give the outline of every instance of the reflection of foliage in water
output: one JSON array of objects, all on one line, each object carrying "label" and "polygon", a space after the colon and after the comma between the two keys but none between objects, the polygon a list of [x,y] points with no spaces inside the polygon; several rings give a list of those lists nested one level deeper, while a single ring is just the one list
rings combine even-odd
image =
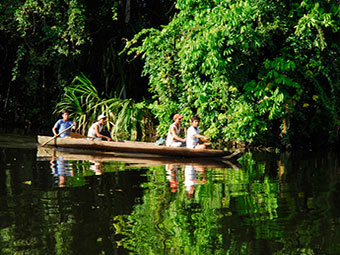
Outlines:
[{"label": "reflection of foliage in water", "polygon": [[[113,242],[119,239],[121,245],[130,249],[136,254],[327,254],[340,254],[340,174],[339,153],[273,154],[246,154],[239,160],[242,166],[241,170],[221,169],[206,169],[205,175],[198,172],[198,181],[206,180],[206,184],[196,186],[194,196],[188,200],[183,184],[183,169],[178,173],[179,189],[177,193],[172,193],[163,167],[153,167],[147,170],[134,164],[115,162],[103,162],[103,175],[96,177],[90,168],[92,162],[72,161],[75,178],[83,178],[87,182],[82,186],[71,186],[68,181],[66,188],[55,188],[49,170],[49,161],[32,163],[32,154],[26,154],[19,150],[9,149],[0,161],[2,172],[0,186],[1,215],[0,240],[0,254],[7,254],[58,254],[124,254],[123,247],[116,248]],[[115,217],[115,229],[111,224]]]},{"label": "reflection of foliage in water", "polygon": [[[0,212],[0,254],[105,254],[119,253],[120,249],[114,250],[111,245],[113,236],[110,223],[115,214],[127,213],[134,201],[136,190],[132,188],[137,180],[131,180],[132,174],[118,177],[113,173],[128,171],[128,164],[121,162],[103,162],[102,169],[105,175],[93,176],[97,173],[90,169],[93,163],[88,161],[68,160],[65,165],[73,170],[73,176],[67,176],[66,186],[61,188],[56,186],[50,172],[50,161],[41,161],[37,163],[35,175],[40,174],[38,179],[32,178],[30,183],[21,183],[22,171],[7,171],[9,177],[19,182],[18,186],[13,182],[7,186],[6,196],[0,194],[1,207]],[[26,155],[16,152],[17,159],[26,164],[28,171],[34,171],[35,167]],[[12,154],[7,158],[13,158]]]},{"label": "reflection of foliage in water", "polygon": [[[221,169],[206,170],[206,185],[195,185],[195,193],[192,199],[188,199],[185,188],[180,188],[178,193],[172,194],[166,184],[166,174],[163,168],[151,168],[148,174],[149,182],[145,184],[146,190],[143,197],[143,203],[136,206],[132,214],[128,216],[117,216],[115,226],[117,231],[125,237],[121,239],[120,244],[138,254],[225,254],[226,251],[235,252],[239,254],[248,247],[246,243],[237,243],[237,237],[243,234],[236,231],[242,224],[245,231],[255,231],[258,238],[270,238],[281,235],[281,232],[268,229],[270,221],[277,217],[277,201],[279,190],[279,186],[264,175],[264,165],[254,163],[251,157],[245,156],[242,162],[247,164],[249,170]],[[203,177],[198,173],[198,179]]]},{"label": "reflection of foliage in water", "polygon": [[73,176],[68,176],[67,179],[67,186],[70,187],[78,187],[83,186],[87,183],[86,181],[86,177],[89,176],[95,175],[99,175],[105,172],[106,173],[120,171],[125,171],[128,166],[126,163],[122,162],[115,162],[113,161],[104,163],[100,162],[100,167],[97,167],[97,169],[90,167],[93,166],[99,163],[98,161],[83,161],[69,160],[69,165],[73,167],[72,168],[68,170],[73,170]]}]

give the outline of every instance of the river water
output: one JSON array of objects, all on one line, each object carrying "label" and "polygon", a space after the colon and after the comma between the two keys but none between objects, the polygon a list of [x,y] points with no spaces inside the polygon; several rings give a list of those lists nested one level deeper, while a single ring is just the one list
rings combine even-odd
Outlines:
[{"label": "river water", "polygon": [[129,157],[103,158],[99,156],[76,154],[51,150],[37,150],[35,136],[1,134],[0,139],[0,254],[194,254],[340,254],[340,156],[338,152],[260,153],[246,153],[236,162],[208,160],[186,161],[179,158],[165,161]]}]

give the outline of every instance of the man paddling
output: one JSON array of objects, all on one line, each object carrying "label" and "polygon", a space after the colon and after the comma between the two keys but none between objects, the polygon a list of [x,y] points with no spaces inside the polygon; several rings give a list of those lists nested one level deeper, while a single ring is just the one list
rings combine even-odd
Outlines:
[{"label": "man paddling", "polygon": [[[76,122],[71,121],[69,118],[69,113],[67,110],[63,110],[62,113],[62,119],[60,119],[57,121],[52,129],[53,134],[56,136],[57,134],[61,133],[59,136],[59,137],[63,138],[66,137],[70,137],[71,130],[69,127],[73,126],[72,129],[75,129],[76,127]],[[62,131],[66,130],[67,128],[68,130],[62,133]]]}]

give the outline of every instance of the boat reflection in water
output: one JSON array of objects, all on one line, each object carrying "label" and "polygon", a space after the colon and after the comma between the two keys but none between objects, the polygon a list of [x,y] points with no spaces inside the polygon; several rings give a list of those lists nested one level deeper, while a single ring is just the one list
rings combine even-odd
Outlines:
[{"label": "boat reflection in water", "polygon": [[[185,179],[184,183],[186,190],[187,194],[187,198],[190,199],[194,197],[195,187],[197,185],[204,184],[208,183],[207,182],[205,174],[205,168],[203,167],[195,167],[191,165],[187,165],[185,166],[184,179]],[[199,175],[199,179],[198,177]]]},{"label": "boat reflection in water", "polygon": [[94,175],[99,175],[103,174],[103,163],[100,161],[91,160],[88,162],[91,162],[90,169],[91,170],[96,174]]},{"label": "boat reflection in water", "polygon": [[59,157],[52,156],[52,158],[50,162],[51,164],[52,175],[54,176],[59,187],[65,187],[66,185],[66,183],[67,177],[74,176],[73,165],[72,163],[69,163],[69,161],[64,159],[64,157],[62,156],[57,156]]},{"label": "boat reflection in water", "polygon": [[216,158],[191,158],[175,157],[136,153],[121,153],[111,152],[95,151],[64,148],[60,148],[38,147],[37,156],[37,160],[48,160],[54,157],[58,157],[62,156],[64,160],[80,160],[89,161],[98,166],[100,162],[112,161],[129,163],[137,167],[145,167],[161,165],[166,165],[170,172],[174,166],[183,165],[191,165],[195,167],[216,168],[230,168],[239,169],[240,167],[239,163],[235,160],[227,160],[222,157]]},{"label": "boat reflection in water", "polygon": [[[50,161],[51,175],[53,176],[55,184],[59,187],[65,187],[70,185],[70,179],[78,175],[79,178],[79,172],[82,172],[87,169],[94,173],[95,175],[99,175],[103,174],[103,162],[99,159],[95,158],[91,160],[83,156],[78,154],[74,155],[67,152],[54,149],[38,148],[37,159],[40,161]],[[83,162],[87,161],[91,164],[84,166],[84,163],[82,168],[78,165],[79,161]],[[75,161],[78,166],[75,166]]]},{"label": "boat reflection in water", "polygon": [[179,175],[181,171],[181,166],[179,165],[170,164],[166,164],[167,179],[169,180],[170,185],[170,189],[173,193],[178,191],[179,181]]},{"label": "boat reflection in water", "polygon": [[[205,184],[207,183],[205,171],[207,170],[204,166],[189,164],[191,165],[185,165],[183,166],[175,164],[167,164],[166,167],[167,174],[167,178],[169,181],[170,187],[170,191],[173,193],[179,191],[179,183],[184,183],[185,190],[188,198],[189,199],[193,198],[195,190],[195,185]],[[183,180],[181,180],[181,176],[183,176]]]},{"label": "boat reflection in water", "polygon": [[[87,174],[103,175],[104,162],[123,162],[129,164],[125,167],[132,168],[138,167],[146,168],[156,166],[165,166],[166,173],[171,192],[175,193],[182,189],[185,190],[187,198],[190,199],[194,197],[195,189],[195,185],[207,184],[206,175],[206,169],[239,169],[241,167],[237,161],[230,161],[219,158],[185,158],[158,156],[146,154],[137,154],[93,151],[79,150],[60,148],[48,148],[38,147],[37,156],[38,160],[50,160],[53,176],[58,177],[57,182],[59,187],[65,187],[67,179],[74,176],[79,177],[79,174],[84,175],[87,170]],[[79,164],[79,161],[84,162]]]}]

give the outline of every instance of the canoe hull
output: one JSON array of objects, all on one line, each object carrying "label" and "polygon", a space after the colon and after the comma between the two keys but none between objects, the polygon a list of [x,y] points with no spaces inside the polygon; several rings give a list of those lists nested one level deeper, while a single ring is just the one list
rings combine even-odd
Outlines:
[{"label": "canoe hull", "polygon": [[[159,155],[182,157],[224,157],[226,156],[232,158],[234,154],[239,157],[238,153],[233,153],[228,151],[218,150],[214,150],[208,149],[202,150],[183,148],[178,148],[162,146],[159,146],[152,143],[141,142],[123,141],[105,141],[91,140],[83,138],[56,138],[56,139],[46,144],[45,146],[51,146],[64,148],[68,148],[81,149],[103,151],[118,152],[139,153]],[[53,137],[47,136],[38,136],[38,141],[39,145],[43,144]]]},{"label": "canoe hull", "polygon": [[217,158],[209,158],[205,157],[201,158],[197,158],[173,157],[158,155],[136,153],[114,152],[110,152],[83,150],[66,148],[44,147],[39,146],[37,152],[37,159],[40,161],[50,161],[54,158],[61,158],[65,160],[79,160],[101,162],[109,161],[122,162],[129,164],[128,168],[135,167],[146,167],[164,165],[188,165],[196,167],[213,168],[224,168],[239,169],[242,167],[235,161],[225,160],[221,157]]}]

